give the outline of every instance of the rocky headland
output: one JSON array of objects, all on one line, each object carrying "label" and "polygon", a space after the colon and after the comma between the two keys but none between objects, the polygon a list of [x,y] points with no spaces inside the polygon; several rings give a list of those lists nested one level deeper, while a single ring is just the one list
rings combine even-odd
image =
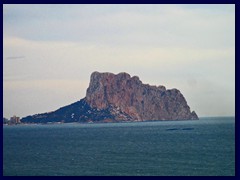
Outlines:
[{"label": "rocky headland", "polygon": [[61,108],[55,111],[47,113],[37,114],[32,116],[28,116],[21,119],[21,122],[26,123],[36,123],[59,122],[111,122],[134,121],[163,120],[197,120],[198,118],[197,114],[193,111],[191,112],[186,100],[179,90],[175,89],[167,89],[163,86],[152,86],[147,84],[143,84],[140,79],[136,76],[131,77],[128,73],[120,73],[118,74],[93,72],[90,79],[90,83],[87,89],[86,97],[77,102]]}]

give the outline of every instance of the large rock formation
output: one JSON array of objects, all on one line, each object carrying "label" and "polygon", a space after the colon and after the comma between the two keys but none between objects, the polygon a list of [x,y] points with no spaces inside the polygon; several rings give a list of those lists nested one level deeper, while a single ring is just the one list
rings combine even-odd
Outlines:
[{"label": "large rock formation", "polygon": [[108,122],[131,121],[160,120],[188,120],[199,119],[196,113],[191,111],[185,99],[179,90],[175,89],[168,90],[163,86],[152,86],[142,83],[136,75],[132,77],[126,73],[120,73],[116,75],[111,73],[104,73],[94,72],[91,76],[90,83],[85,98],[77,102],[59,109],[54,112],[34,115],[22,119],[22,122],[57,122],[61,121],[68,122],[92,122],[99,121]]},{"label": "large rock formation", "polygon": [[185,99],[179,90],[176,89],[168,90],[163,86],[152,86],[142,83],[137,76],[130,77],[130,75],[126,73],[120,73],[116,75],[109,73],[103,73],[95,72],[92,73],[89,87],[87,90],[86,101],[91,107],[96,108],[102,110],[106,109],[110,107],[111,111],[111,114],[113,114],[116,120],[169,120],[192,119],[198,119],[198,118],[195,112],[190,113],[190,109]]}]

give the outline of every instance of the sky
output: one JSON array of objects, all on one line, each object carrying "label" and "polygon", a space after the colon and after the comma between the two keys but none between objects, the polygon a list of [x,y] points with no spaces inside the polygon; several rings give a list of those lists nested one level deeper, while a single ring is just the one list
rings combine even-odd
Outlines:
[{"label": "sky", "polygon": [[226,5],[222,4],[194,5],[189,4],[179,5],[170,4],[117,5],[88,5],[84,4],[74,5],[17,5],[3,4],[3,116],[8,118],[14,115],[22,117],[30,115],[52,111],[77,101],[85,97],[91,73],[95,71],[116,73],[127,72],[132,76],[137,75],[144,84],[163,85],[168,89],[176,88],[181,91],[191,109],[196,111],[199,117],[212,116],[235,116],[235,4]]}]

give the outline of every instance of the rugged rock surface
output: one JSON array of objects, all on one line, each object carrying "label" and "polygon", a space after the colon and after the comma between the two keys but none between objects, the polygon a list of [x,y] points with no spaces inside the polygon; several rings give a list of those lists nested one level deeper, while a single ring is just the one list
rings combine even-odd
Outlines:
[{"label": "rugged rock surface", "polygon": [[163,86],[152,86],[142,83],[136,75],[132,77],[126,73],[120,73],[116,75],[111,73],[104,73],[94,72],[91,76],[90,83],[85,98],[77,102],[59,109],[53,112],[29,116],[20,120],[23,122],[43,122],[41,123],[50,122],[90,122],[101,121],[105,122],[134,121],[157,120],[186,120],[199,119],[196,113],[191,111],[185,99],[179,90],[175,89],[168,90]]},{"label": "rugged rock surface", "polygon": [[192,119],[198,119],[198,118],[195,112],[190,113],[190,109],[185,99],[179,90],[176,89],[168,90],[163,86],[152,86],[142,83],[137,76],[130,77],[130,75],[126,73],[120,73],[116,75],[109,73],[104,73],[94,72],[93,74],[92,72],[89,88],[87,89],[86,100],[91,107],[96,108],[102,110],[111,107],[112,110],[111,113],[115,118],[117,120],[169,120]]}]

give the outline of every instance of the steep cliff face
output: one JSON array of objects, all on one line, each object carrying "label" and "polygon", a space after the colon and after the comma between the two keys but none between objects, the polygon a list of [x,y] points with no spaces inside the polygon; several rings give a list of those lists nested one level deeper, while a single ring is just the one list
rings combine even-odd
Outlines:
[{"label": "steep cliff face", "polygon": [[108,122],[131,121],[160,120],[186,120],[199,119],[196,113],[191,111],[185,99],[179,90],[175,89],[168,90],[163,86],[152,86],[142,83],[136,75],[132,77],[126,73],[120,73],[116,75],[111,73],[104,73],[94,72],[91,76],[89,86],[87,90],[86,97],[77,102],[67,106],[65,106],[55,111],[48,113],[37,114],[32,116],[27,116],[20,121],[27,123],[32,122],[36,123],[59,122]]},{"label": "steep cliff face", "polygon": [[163,86],[152,86],[142,83],[136,75],[132,77],[126,73],[120,73],[116,75],[111,73],[104,73],[94,72],[91,76],[89,88],[87,90],[86,101],[92,108],[96,108],[102,110],[111,107],[111,114],[114,116],[116,120],[140,120],[138,121],[147,120],[173,120],[194,119],[198,119],[198,118],[195,112],[191,112],[189,107],[185,99],[179,90],[176,89],[168,90]]}]

